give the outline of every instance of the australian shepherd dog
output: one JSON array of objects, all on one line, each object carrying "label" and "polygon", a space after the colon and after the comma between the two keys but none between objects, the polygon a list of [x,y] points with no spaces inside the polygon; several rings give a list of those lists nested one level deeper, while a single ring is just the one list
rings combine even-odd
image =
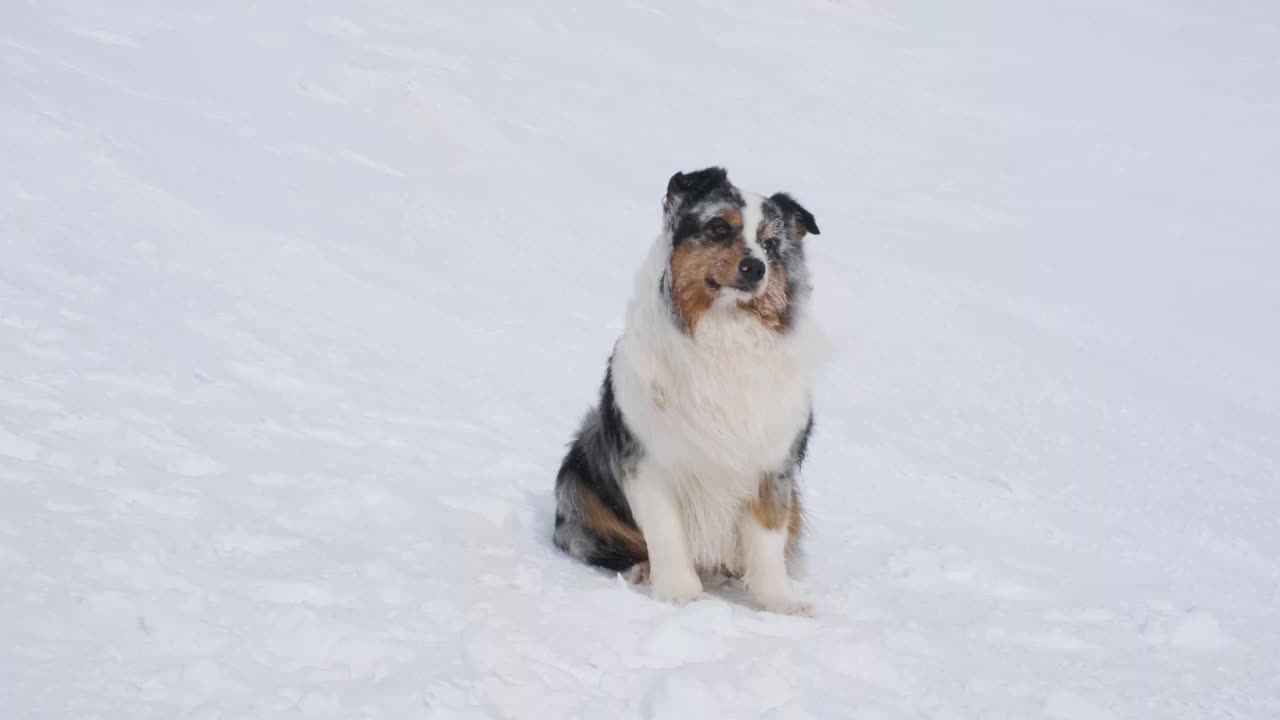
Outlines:
[{"label": "australian shepherd dog", "polygon": [[637,276],[623,331],[610,357],[597,405],[586,415],[560,467],[556,483],[555,544],[574,558],[650,582],[654,598],[679,604],[698,599],[708,576],[739,577],[762,608],[779,613],[809,615],[812,608],[797,595],[791,576],[805,522],[797,479],[813,426],[812,383],[819,345],[808,307],[811,287],[805,260],[805,237],[820,233],[812,214],[785,192],[762,197],[731,185],[725,170],[715,167],[671,177],[663,200],[662,229]]}]

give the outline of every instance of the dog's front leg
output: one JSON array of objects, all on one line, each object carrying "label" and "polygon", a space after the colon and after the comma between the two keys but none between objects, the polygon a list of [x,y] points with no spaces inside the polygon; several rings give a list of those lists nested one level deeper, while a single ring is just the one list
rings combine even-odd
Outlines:
[{"label": "dog's front leg", "polygon": [[795,495],[794,478],[789,474],[771,474],[762,479],[758,496],[747,505],[740,520],[740,532],[744,580],[751,595],[768,611],[792,615],[813,616],[812,607],[797,597],[787,567],[787,547],[791,525],[798,520],[792,505],[798,501]]},{"label": "dog's front leg", "polygon": [[649,557],[649,575],[654,597],[663,601],[683,604],[698,599],[702,593],[702,584],[696,572],[688,546],[679,504],[673,490],[665,479],[651,463],[642,460],[624,490],[635,519],[644,537]]}]

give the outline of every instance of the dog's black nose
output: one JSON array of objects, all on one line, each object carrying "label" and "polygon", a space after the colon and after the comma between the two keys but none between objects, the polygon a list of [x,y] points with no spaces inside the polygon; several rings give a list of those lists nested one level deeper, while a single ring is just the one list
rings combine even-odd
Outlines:
[{"label": "dog's black nose", "polygon": [[739,283],[748,286],[753,286],[758,283],[765,274],[766,268],[764,263],[759,259],[752,257],[747,257],[740,262],[738,269]]}]

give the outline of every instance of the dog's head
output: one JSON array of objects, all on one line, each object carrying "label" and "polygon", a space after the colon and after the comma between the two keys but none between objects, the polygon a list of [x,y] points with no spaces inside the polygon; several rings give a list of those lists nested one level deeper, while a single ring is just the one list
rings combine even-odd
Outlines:
[{"label": "dog's head", "polygon": [[674,316],[684,331],[692,336],[701,316],[717,303],[735,305],[743,311],[755,314],[768,329],[783,333],[790,327],[794,302],[809,289],[804,257],[804,237],[819,234],[814,216],[785,192],[766,197],[742,191],[729,182],[725,169],[714,167],[690,173],[677,173],[670,179],[664,201],[664,228],[670,242],[669,266],[663,280],[663,290],[670,299]]}]

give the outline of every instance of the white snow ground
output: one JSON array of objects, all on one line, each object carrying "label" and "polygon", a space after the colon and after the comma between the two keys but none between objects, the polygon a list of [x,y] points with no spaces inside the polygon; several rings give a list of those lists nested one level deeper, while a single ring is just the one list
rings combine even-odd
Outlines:
[{"label": "white snow ground", "polygon": [[[1276,719],[1280,712],[1280,9],[1272,2],[805,2],[453,3],[392,0],[241,2],[15,0],[0,10],[0,716],[8,718],[829,718]],[[818,399],[819,425],[805,479],[814,524],[806,586],[821,616],[813,621],[759,614],[730,589],[686,608],[671,608],[553,551],[550,489],[563,445],[596,389],[634,271],[652,237],[667,176],[713,162],[749,189],[792,191],[816,213],[824,234],[811,240],[818,309],[836,347]]]}]

